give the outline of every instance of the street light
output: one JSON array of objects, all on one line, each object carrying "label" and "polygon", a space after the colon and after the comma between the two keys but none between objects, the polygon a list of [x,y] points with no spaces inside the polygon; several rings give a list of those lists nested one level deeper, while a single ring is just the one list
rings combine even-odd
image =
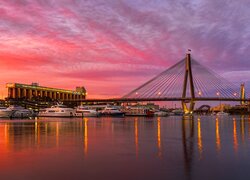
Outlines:
[{"label": "street light", "polygon": [[202,95],[201,91],[198,91],[198,95],[201,96]]}]

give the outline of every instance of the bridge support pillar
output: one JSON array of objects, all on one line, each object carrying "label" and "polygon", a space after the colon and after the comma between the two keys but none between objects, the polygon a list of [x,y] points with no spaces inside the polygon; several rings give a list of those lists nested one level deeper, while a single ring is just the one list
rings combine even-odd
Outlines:
[{"label": "bridge support pillar", "polygon": [[239,103],[242,105],[246,104],[245,100],[244,102],[245,96],[245,87],[243,82],[241,85],[240,94],[240,98],[243,100]]},{"label": "bridge support pillar", "polygon": [[[186,55],[186,64],[184,80],[183,88],[182,101],[182,107],[185,114],[192,114],[194,109],[195,103],[195,97],[194,86],[192,73],[191,62],[191,58],[190,49]],[[187,103],[185,99],[187,98],[187,91],[188,83],[189,81],[190,92],[191,100]],[[189,102],[189,107],[188,105]]]},{"label": "bridge support pillar", "polygon": [[188,104],[184,101],[182,101],[182,107],[185,114],[192,114],[194,110],[195,103],[194,99],[193,101],[191,100],[188,107]]}]

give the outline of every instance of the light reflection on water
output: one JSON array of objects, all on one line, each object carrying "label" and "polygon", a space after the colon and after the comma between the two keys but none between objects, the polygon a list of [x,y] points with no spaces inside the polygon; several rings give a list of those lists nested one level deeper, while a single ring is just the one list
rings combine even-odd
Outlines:
[{"label": "light reflection on water", "polygon": [[93,179],[200,179],[246,179],[250,174],[249,170],[250,161],[249,152],[250,130],[250,118],[247,116],[231,116],[222,118],[209,116],[193,117],[165,117],[151,118],[137,117],[115,118],[75,118],[70,119],[64,118],[54,118],[48,119],[44,118],[32,120],[0,120],[0,179],[72,179],[76,178]]},{"label": "light reflection on water", "polygon": [[216,121],[216,149],[218,153],[220,152],[221,148],[220,132],[219,123],[219,119],[217,116]]}]

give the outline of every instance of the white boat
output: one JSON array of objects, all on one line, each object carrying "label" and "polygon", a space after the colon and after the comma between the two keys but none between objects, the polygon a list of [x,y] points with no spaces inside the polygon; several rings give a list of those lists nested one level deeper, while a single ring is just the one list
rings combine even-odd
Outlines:
[{"label": "white boat", "polygon": [[157,111],[153,114],[156,116],[161,117],[168,116],[169,115],[168,112],[164,111]]},{"label": "white boat", "polygon": [[11,111],[12,111],[11,117],[14,118],[28,118],[33,116],[33,111],[29,110],[30,109],[25,109],[25,108],[21,106],[12,105],[7,108],[7,109]]},{"label": "white boat", "polygon": [[144,107],[135,107],[131,106],[130,108],[129,106],[127,107],[126,108],[122,110],[125,114],[127,116],[154,116],[154,111],[148,108]]},{"label": "white boat", "polygon": [[73,117],[75,113],[73,108],[69,108],[64,105],[59,104],[57,105],[52,106],[49,108],[41,109],[38,114],[39,117]]},{"label": "white boat", "polygon": [[220,116],[228,116],[230,114],[222,111],[219,112],[215,115]]},{"label": "white boat", "polygon": [[96,117],[100,116],[100,113],[93,109],[91,109],[87,107],[82,106],[78,106],[76,109],[75,114],[76,117]]},{"label": "white boat", "polygon": [[124,117],[125,113],[121,111],[117,108],[116,107],[112,107],[106,106],[104,110],[102,110],[100,114],[103,116],[111,116]]},{"label": "white boat", "polygon": [[175,113],[173,112],[169,112],[168,115],[171,116],[175,116]]},{"label": "white boat", "polygon": [[174,114],[175,115],[183,115],[184,113],[185,112],[181,109],[175,109],[172,111]]},{"label": "white boat", "polygon": [[11,117],[11,116],[13,112],[13,111],[5,107],[0,107],[0,118],[7,117],[7,118],[10,117]]}]

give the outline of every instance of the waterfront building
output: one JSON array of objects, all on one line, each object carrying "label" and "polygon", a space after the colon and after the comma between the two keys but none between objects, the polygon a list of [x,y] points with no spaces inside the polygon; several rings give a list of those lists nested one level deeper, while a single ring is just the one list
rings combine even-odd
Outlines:
[{"label": "waterfront building", "polygon": [[23,99],[42,98],[47,98],[59,100],[63,101],[64,100],[76,100],[85,99],[87,94],[85,88],[83,87],[77,87],[75,91],[73,90],[69,90],[54,88],[41,86],[40,87],[38,83],[33,83],[29,85],[28,84],[12,83],[7,83],[6,86],[8,89],[8,98],[12,99],[25,98]]},{"label": "waterfront building", "polygon": [[231,107],[231,105],[229,104],[221,104],[220,102],[220,104],[211,108],[211,111],[216,111],[214,112],[223,111],[228,111]]}]

